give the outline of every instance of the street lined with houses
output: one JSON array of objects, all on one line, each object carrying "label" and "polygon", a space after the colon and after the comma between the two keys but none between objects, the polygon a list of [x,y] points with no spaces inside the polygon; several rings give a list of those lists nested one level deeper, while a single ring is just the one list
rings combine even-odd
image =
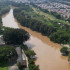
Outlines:
[{"label": "street lined with houses", "polygon": [[46,9],[50,12],[53,11],[51,12],[56,12],[60,14],[61,14],[61,16],[68,18],[70,17],[70,6],[68,5],[57,2],[48,2],[46,3],[36,4],[37,6],[42,8],[45,9]]}]

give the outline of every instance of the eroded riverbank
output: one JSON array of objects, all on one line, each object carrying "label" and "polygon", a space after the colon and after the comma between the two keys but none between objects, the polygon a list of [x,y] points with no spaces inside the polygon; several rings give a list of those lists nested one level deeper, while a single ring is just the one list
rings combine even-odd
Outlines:
[{"label": "eroded riverbank", "polygon": [[58,44],[51,42],[49,38],[45,36],[44,36],[41,34],[35,31],[32,31],[31,29],[21,26],[15,19],[13,15],[13,9],[11,9],[10,12],[2,17],[3,26],[15,28],[20,28],[24,29],[30,33],[31,35],[30,40],[26,42],[26,45],[30,46],[28,47],[32,47],[32,48],[35,52],[37,55],[36,54],[37,58],[36,64],[38,64],[40,68],[40,70],[70,70],[70,66],[68,62],[67,57],[62,56],[60,52],[60,50],[61,46]]}]

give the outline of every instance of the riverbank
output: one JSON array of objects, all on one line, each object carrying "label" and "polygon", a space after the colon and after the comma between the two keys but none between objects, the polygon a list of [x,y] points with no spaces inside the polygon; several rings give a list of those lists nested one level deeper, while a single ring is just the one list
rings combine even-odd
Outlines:
[{"label": "riverbank", "polygon": [[68,58],[64,56],[62,56],[60,52],[61,46],[60,44],[54,43],[47,37],[42,35],[42,34],[35,31],[33,31],[30,29],[26,27],[21,26],[18,22],[18,26],[22,29],[26,30],[27,31],[31,34],[31,36],[30,40],[25,43],[28,47],[32,48],[32,50],[34,50],[37,55],[36,55],[38,59],[37,58],[36,64],[39,65],[40,69],[41,70],[45,70],[47,68],[49,70],[60,70],[58,69],[63,70],[63,68],[65,70],[69,70],[69,68],[66,69],[66,67],[64,68],[64,66],[69,66],[68,65],[70,66],[68,62]]},{"label": "riverbank", "polygon": [[11,9],[11,10],[7,15],[2,18],[3,24],[3,25],[8,27],[12,27],[19,28],[17,27],[24,29],[30,33],[31,34],[30,39],[29,41],[25,42],[25,44],[29,47],[30,47],[34,50],[37,55],[36,54],[37,58],[36,65],[39,65],[40,69],[41,70],[70,70],[70,65],[69,65],[67,57],[62,56],[60,52],[60,50],[61,46],[59,44],[51,42],[49,38],[45,36],[42,35],[42,34],[35,31],[32,31],[31,29],[24,27],[21,26],[15,19],[13,15],[13,9]]},{"label": "riverbank", "polygon": [[[49,47],[50,48],[50,52],[52,52],[51,48],[53,48],[55,51],[54,53],[51,53],[52,56],[49,57],[54,57],[52,59],[50,59],[51,61],[50,61],[50,66],[49,66],[50,69],[47,70],[51,70],[53,68],[51,67],[53,65],[54,66],[55,65],[55,67],[53,67],[54,68],[54,70],[59,70],[59,69],[62,70],[63,69],[66,70],[66,68],[62,68],[61,66],[66,66],[66,64],[64,64],[62,62],[66,63],[65,62],[68,64],[67,66],[69,65],[70,66],[68,63],[68,58],[64,56],[62,56],[60,52],[61,46],[60,44],[58,44],[51,41],[47,36],[43,36],[41,33],[38,33],[39,32],[33,31],[29,28],[21,26],[20,23],[17,22],[17,20],[16,21],[17,23],[18,23],[18,25],[21,29],[23,29],[27,31],[31,34],[31,36],[33,36],[33,37],[31,37],[31,41],[26,42],[25,44],[28,45],[30,47],[30,46],[33,46],[31,47],[37,53],[37,56],[38,56],[38,60],[36,61],[36,64],[41,65],[40,68],[42,70],[44,69],[45,70],[46,67],[44,68],[41,67],[41,66],[44,66],[43,64],[46,62],[48,62],[44,60],[46,58],[48,61],[49,62],[49,58],[48,58],[50,54],[49,52],[49,50],[47,51],[47,47]],[[41,42],[38,42],[36,38],[40,39],[43,43],[48,44],[46,45],[46,48],[44,47],[45,49],[43,49],[42,44]],[[35,39],[36,40],[36,43],[34,43],[35,41],[33,39]],[[47,65],[44,65],[47,66],[48,69],[48,64],[46,63]],[[46,56],[45,55],[47,55],[48,52],[48,57]],[[55,54],[56,52],[57,51],[57,55]],[[58,69],[55,69],[56,66]],[[45,52],[44,51],[47,51],[47,53]],[[59,58],[61,59],[59,60]],[[58,64],[56,65],[56,63]],[[35,38],[32,38],[35,37]],[[31,44],[34,44],[34,45]],[[44,54],[46,54],[44,55]],[[54,56],[54,55],[56,55]],[[40,57],[42,57],[40,58]],[[46,57],[44,58],[44,57]],[[59,57],[57,58],[57,57]],[[53,60],[55,60],[53,61]],[[63,60],[65,60],[63,61]],[[58,65],[60,65],[58,66]],[[37,44],[37,45],[36,44]],[[39,44],[39,45],[38,45]],[[58,51],[57,51],[58,50]],[[39,52],[40,51],[40,52]],[[42,51],[43,51],[43,52]],[[44,52],[44,53],[43,52]],[[42,55],[41,55],[42,54]],[[40,55],[41,55],[41,56]],[[41,59],[42,59],[42,60]],[[62,62],[61,61],[62,61]],[[41,65],[42,64],[42,65]],[[51,68],[50,67],[51,67]],[[61,67],[61,68],[60,67]],[[62,68],[62,69],[61,69]],[[69,69],[69,68],[68,69]]]},{"label": "riverbank", "polygon": [[[20,22],[19,24],[16,19],[15,20],[17,23],[19,27],[20,28],[25,30],[31,34],[31,36],[33,36],[39,38],[41,40],[43,40],[41,41],[48,44],[48,45],[53,47],[54,45],[56,48],[61,48],[61,45],[53,42],[46,36],[44,36],[40,33],[35,31],[32,31],[30,28],[24,27],[21,25],[20,26]],[[58,47],[56,47],[56,46],[57,46]]]},{"label": "riverbank", "polygon": [[[22,6],[18,7],[18,9],[14,9],[13,13],[15,18],[16,18],[19,23],[23,26],[29,28],[34,31],[40,32],[41,33],[45,36],[47,36],[51,39],[50,40],[56,43],[63,44],[69,44],[70,40],[70,33],[69,35],[70,31],[69,28],[70,30],[70,25],[69,25],[66,23],[65,23],[58,21],[54,20],[52,21],[48,19],[44,19],[46,18],[44,14],[41,15],[34,12],[34,9],[29,5],[24,5],[23,3],[23,9]],[[41,12],[40,10],[39,14]],[[45,14],[47,14],[46,12]]]}]

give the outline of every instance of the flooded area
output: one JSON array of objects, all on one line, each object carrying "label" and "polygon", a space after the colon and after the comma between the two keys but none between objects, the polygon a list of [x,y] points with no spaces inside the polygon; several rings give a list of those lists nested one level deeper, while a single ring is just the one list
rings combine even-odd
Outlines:
[{"label": "flooded area", "polygon": [[9,13],[8,13],[2,17],[3,26],[8,27],[15,28],[19,28],[15,21],[13,14],[13,9],[11,9]]},{"label": "flooded area", "polygon": [[62,56],[60,52],[60,50],[61,46],[58,44],[54,43],[51,41],[50,40],[48,37],[42,35],[42,34],[35,31],[32,31],[31,29],[21,26],[15,19],[13,15],[13,9],[11,9],[10,12],[2,17],[3,26],[15,28],[19,28],[24,29],[29,32],[31,36],[30,35],[30,39],[26,42],[24,43],[33,49],[35,51],[37,58],[36,64],[39,65],[40,69],[41,70],[70,70],[70,65],[68,61],[67,57]]}]

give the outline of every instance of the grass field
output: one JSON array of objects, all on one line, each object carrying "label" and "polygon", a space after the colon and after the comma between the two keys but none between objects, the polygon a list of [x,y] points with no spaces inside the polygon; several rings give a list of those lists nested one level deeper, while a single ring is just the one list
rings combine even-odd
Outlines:
[{"label": "grass field", "polygon": [[44,16],[47,20],[47,18],[51,20],[55,20],[56,18],[53,16],[49,14],[43,12],[36,8],[32,7],[32,8],[36,14],[38,14]]},{"label": "grass field", "polygon": [[28,15],[33,19],[39,20],[40,21],[44,23],[49,25],[53,25],[53,22],[56,22],[56,24],[60,23],[70,25],[69,23],[64,20],[58,19],[54,16],[48,13],[46,13],[37,8],[33,7],[35,6],[30,5],[30,9],[31,8],[34,10],[32,11],[33,10],[25,11],[27,10],[23,10],[21,11]]},{"label": "grass field", "polygon": [[0,70],[8,70],[8,63],[6,62],[2,63],[0,65]]},{"label": "grass field", "polygon": [[34,13],[38,14],[42,16],[44,16],[42,17],[46,20],[50,20],[55,21],[59,23],[67,24],[70,25],[69,23],[63,20],[58,19],[52,15],[46,13],[32,6],[31,6],[34,11]]},{"label": "grass field", "polygon": [[0,67],[0,70],[8,70],[8,67]]}]

